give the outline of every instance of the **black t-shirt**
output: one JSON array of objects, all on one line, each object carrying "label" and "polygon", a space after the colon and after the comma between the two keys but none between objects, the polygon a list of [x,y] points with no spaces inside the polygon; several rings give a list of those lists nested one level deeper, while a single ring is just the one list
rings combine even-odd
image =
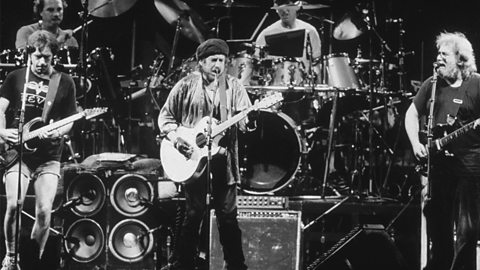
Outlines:
[{"label": "black t-shirt", "polygon": [[[437,81],[437,85],[434,109],[434,117],[433,121],[434,127],[440,124],[447,124],[451,120],[456,118],[456,122],[452,129],[454,130],[480,117],[480,75],[475,73],[464,81],[460,87],[455,88],[450,86],[446,81],[440,78]],[[475,149],[480,151],[480,130],[472,130],[467,133],[462,135],[453,141],[449,147],[452,152],[458,154]],[[429,114],[431,92],[433,83],[432,78],[428,78],[422,85],[413,101],[420,116]]]},{"label": "black t-shirt", "polygon": [[[9,73],[0,89],[0,97],[8,99],[10,103],[6,113],[7,127],[18,127],[18,117],[21,106],[21,97],[24,85],[26,68],[22,68]],[[47,122],[60,120],[76,113],[75,86],[72,77],[62,72],[56,96],[51,109]],[[49,80],[38,77],[29,70],[29,78],[26,91],[25,122],[27,124],[31,120],[37,117],[41,117],[49,84]],[[60,160],[63,144],[62,140],[45,140],[37,146],[40,147],[34,153],[25,155],[24,160],[29,166],[35,167],[46,161],[53,160]]]}]

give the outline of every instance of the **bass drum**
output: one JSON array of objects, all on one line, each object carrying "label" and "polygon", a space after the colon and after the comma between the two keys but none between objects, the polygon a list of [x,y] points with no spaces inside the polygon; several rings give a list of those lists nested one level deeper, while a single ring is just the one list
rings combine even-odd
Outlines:
[{"label": "bass drum", "polygon": [[285,114],[261,110],[257,120],[257,126],[255,130],[243,134],[239,132],[239,149],[240,167],[242,178],[241,186],[243,191],[250,194],[269,194],[277,191],[285,187],[293,180],[300,165],[301,149],[301,143],[300,136],[296,128],[293,120]]}]

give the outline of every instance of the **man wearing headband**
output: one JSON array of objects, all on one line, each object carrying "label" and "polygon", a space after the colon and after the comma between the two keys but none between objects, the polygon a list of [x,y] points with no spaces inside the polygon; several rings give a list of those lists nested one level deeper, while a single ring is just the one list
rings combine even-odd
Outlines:
[{"label": "man wearing headband", "polygon": [[17,49],[21,49],[25,48],[29,36],[34,32],[38,30],[45,30],[54,37],[57,41],[59,48],[66,47],[73,47],[78,48],[78,43],[73,34],[73,30],[65,30],[60,28],[60,25],[63,20],[64,9],[68,6],[65,0],[34,0],[34,12],[40,19],[39,21],[29,25],[22,26],[17,32],[15,45]]},{"label": "man wearing headband", "polygon": [[[158,122],[161,136],[172,142],[175,148],[187,158],[192,155],[192,146],[176,132],[178,127],[194,128],[202,118],[212,115],[217,120],[224,120],[251,106],[249,98],[245,89],[236,78],[226,74],[225,69],[229,48],[225,41],[218,39],[209,39],[198,46],[196,53],[199,69],[180,80],[172,89],[159,115]],[[236,186],[240,181],[237,139],[237,130],[245,131],[248,120],[246,119],[229,128],[220,143],[224,150],[222,154],[213,155],[211,166],[211,183],[213,199],[212,204],[217,218],[220,239],[223,249],[226,268],[230,270],[246,269],[242,248],[241,233],[237,221]],[[168,260],[172,263],[164,269],[194,269],[199,239],[199,229],[206,212],[206,201],[207,175],[206,171],[199,177],[182,182],[185,195],[185,217],[172,257]]]},{"label": "man wearing headband", "polygon": [[[314,26],[297,18],[297,13],[301,6],[292,0],[274,0],[274,5],[271,9],[275,9],[280,19],[263,30],[256,39],[256,45],[266,45],[265,36],[290,31],[304,29],[306,30],[304,44],[304,48],[307,46],[307,41],[309,37],[312,48],[313,59],[318,59],[321,55],[321,41],[318,33]],[[301,59],[305,67],[308,67],[309,63],[306,50],[304,49],[302,59]]]}]

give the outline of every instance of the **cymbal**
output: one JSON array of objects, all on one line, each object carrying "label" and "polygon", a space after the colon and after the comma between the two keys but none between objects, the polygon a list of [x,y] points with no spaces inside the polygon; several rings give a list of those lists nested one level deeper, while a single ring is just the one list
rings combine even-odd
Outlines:
[{"label": "cymbal", "polygon": [[362,34],[363,33],[363,29],[362,29],[355,24],[351,16],[347,15],[337,24],[337,25],[334,29],[333,33],[333,37],[338,40],[350,40],[356,38]]},{"label": "cymbal", "polygon": [[257,5],[249,4],[234,2],[234,0],[222,0],[221,3],[213,2],[208,3],[204,4],[205,6],[214,7],[237,8],[258,8],[259,6]]},{"label": "cymbal", "polygon": [[296,4],[300,6],[302,10],[307,10],[318,9],[327,8],[331,7],[329,5],[321,4],[309,4],[308,2],[304,1],[297,1]]},{"label": "cymbal", "polygon": [[183,35],[188,38],[196,42],[200,43],[204,41],[205,39],[204,33],[207,28],[205,24],[199,15],[184,2],[180,0],[165,1],[159,0],[155,0],[154,4],[156,8],[162,17],[171,25],[176,26],[180,22],[180,30]]},{"label": "cymbal", "polygon": [[114,0],[90,0],[88,3],[88,7],[89,13],[93,16],[102,18],[113,17],[117,16],[125,12],[131,8],[135,4],[137,0],[118,0],[112,1]]},{"label": "cymbal", "polygon": [[244,42],[240,44],[242,45],[242,46],[254,49],[258,49],[263,50],[267,48],[269,46],[267,45],[259,45],[254,42],[250,43],[251,42]]},{"label": "cymbal", "polygon": [[[366,64],[370,63],[370,59],[359,58],[355,58],[354,61],[355,64]],[[372,59],[372,63],[380,63],[380,60],[376,59]]]}]

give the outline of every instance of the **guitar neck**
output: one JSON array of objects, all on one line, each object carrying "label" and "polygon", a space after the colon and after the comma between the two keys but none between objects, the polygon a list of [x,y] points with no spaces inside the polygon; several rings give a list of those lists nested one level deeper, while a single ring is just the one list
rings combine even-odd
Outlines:
[{"label": "guitar neck", "polygon": [[251,107],[242,111],[231,118],[217,125],[212,131],[212,137],[215,137],[223,132],[227,129],[234,124],[238,122],[247,116],[249,112],[253,110],[254,108],[254,106]]},{"label": "guitar neck", "polygon": [[443,147],[459,137],[472,129],[473,129],[475,121],[477,120],[475,120],[448,134],[440,139],[437,140],[437,141],[441,148],[442,147]]},{"label": "guitar neck", "polygon": [[47,131],[50,131],[56,129],[78,120],[84,117],[84,113],[78,113],[53,123],[32,131],[28,133],[24,139],[25,142],[33,139],[38,137],[41,134]]}]

